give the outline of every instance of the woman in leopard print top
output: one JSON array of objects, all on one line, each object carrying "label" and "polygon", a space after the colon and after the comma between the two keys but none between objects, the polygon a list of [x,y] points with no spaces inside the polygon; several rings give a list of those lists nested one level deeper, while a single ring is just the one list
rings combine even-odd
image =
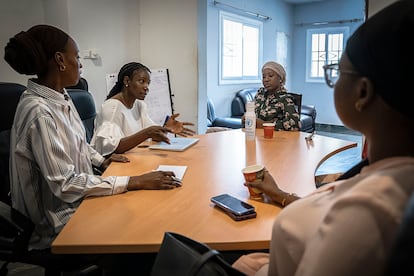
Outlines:
[{"label": "woman in leopard print top", "polygon": [[275,130],[291,130],[298,131],[300,128],[300,116],[296,110],[293,98],[287,91],[284,86],[286,79],[286,73],[283,67],[279,64],[270,60],[262,66],[262,80],[263,86],[258,91],[255,96],[255,111],[257,119],[256,124],[256,128],[262,128],[263,123],[270,122],[275,122]]}]

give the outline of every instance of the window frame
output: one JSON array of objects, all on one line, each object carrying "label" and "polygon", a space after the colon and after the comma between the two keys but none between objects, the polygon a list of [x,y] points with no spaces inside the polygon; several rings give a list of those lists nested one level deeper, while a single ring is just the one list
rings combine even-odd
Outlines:
[{"label": "window frame", "polygon": [[[253,19],[228,12],[220,10],[219,13],[219,70],[218,69],[219,75],[218,77],[219,81],[219,85],[233,84],[256,83],[260,83],[262,78],[261,73],[261,65],[263,57],[263,22]],[[258,43],[257,72],[257,76],[246,76],[232,77],[223,77],[223,48],[224,44],[223,31],[223,24],[224,20],[227,20],[239,23],[245,26],[252,27],[258,29]],[[242,70],[243,73],[243,67]]]},{"label": "window frame", "polygon": [[[326,64],[333,63],[339,63],[339,60],[345,48],[347,39],[348,39],[350,31],[350,26],[342,26],[340,27],[333,27],[317,28],[307,29],[306,32],[306,77],[304,81],[312,83],[321,83],[325,84],[324,70],[323,70],[322,66]],[[325,62],[321,66],[320,72],[321,72],[320,76],[315,77],[311,76],[312,62],[312,34],[326,34],[325,43],[325,54],[324,52],[325,58]],[[328,45],[329,41],[328,36],[334,34],[342,34],[343,36],[342,47],[341,51],[335,60],[329,59],[328,54],[329,50]]]}]

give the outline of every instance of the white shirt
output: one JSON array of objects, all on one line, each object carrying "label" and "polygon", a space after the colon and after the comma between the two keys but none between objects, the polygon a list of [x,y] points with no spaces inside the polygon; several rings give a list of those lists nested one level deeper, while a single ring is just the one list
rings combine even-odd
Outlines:
[{"label": "white shirt", "polygon": [[296,201],[289,205],[278,215],[273,228],[270,250],[270,261],[267,275],[333,275],[337,276],[360,275],[382,275],[385,266],[406,204],[414,190],[414,158],[406,157],[396,157],[382,160],[365,167],[354,177],[346,180],[334,182],[319,189],[313,194]]},{"label": "white shirt", "polygon": [[75,211],[84,197],[110,195],[125,192],[130,177],[102,177],[93,175],[92,165],[99,167],[105,159],[86,142],[85,129],[74,105],[67,93],[63,94],[29,80],[27,90],[23,93],[16,110],[14,122],[11,132],[10,165],[12,206],[30,218],[35,225],[34,232],[32,236],[30,249],[40,249],[50,247],[51,243]]},{"label": "white shirt", "polygon": [[141,100],[136,100],[132,108],[128,109],[123,103],[116,99],[107,99],[102,105],[101,109],[98,113],[95,120],[95,129],[94,134],[91,140],[91,146],[95,148],[100,153],[105,156],[113,153],[118,146],[120,141],[123,137],[130,136],[143,129],[151,126],[156,125],[149,116],[147,110],[147,106],[145,102]]}]

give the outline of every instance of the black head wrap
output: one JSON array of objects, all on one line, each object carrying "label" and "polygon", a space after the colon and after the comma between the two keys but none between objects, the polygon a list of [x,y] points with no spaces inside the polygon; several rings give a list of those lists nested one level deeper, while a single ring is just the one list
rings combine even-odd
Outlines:
[{"label": "black head wrap", "polygon": [[131,62],[122,66],[119,72],[117,77],[117,81],[114,86],[109,93],[107,97],[107,99],[108,99],[119,93],[122,90],[124,77],[127,76],[131,79],[134,71],[143,69],[150,73],[151,73],[150,69],[144,65],[140,63],[136,62]]},{"label": "black head wrap", "polygon": [[412,34],[414,34],[414,0],[401,0],[390,5],[371,17],[357,29],[353,35],[348,39],[346,49],[346,54],[356,70],[362,75],[368,77],[373,83],[376,92],[394,109],[410,117],[414,117],[414,108],[412,108],[411,96],[409,94],[414,92],[412,84],[414,61],[414,56],[412,38]]},{"label": "black head wrap", "polygon": [[5,48],[5,53],[4,58],[9,65],[16,71],[21,74],[32,75],[40,75],[46,72],[48,61],[53,57],[55,53],[59,51],[63,52],[67,43],[69,38],[68,34],[55,27],[47,25],[35,25],[27,31],[22,31],[11,38]]}]

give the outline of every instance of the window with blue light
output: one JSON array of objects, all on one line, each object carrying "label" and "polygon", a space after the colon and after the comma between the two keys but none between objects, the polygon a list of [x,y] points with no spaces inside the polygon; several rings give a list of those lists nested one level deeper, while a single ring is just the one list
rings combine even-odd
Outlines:
[{"label": "window with blue light", "polygon": [[220,84],[256,83],[261,81],[260,65],[262,58],[262,38],[263,22],[223,11],[220,11],[219,17],[220,19],[220,59],[219,64]]},{"label": "window with blue light", "polygon": [[329,28],[307,29],[306,50],[306,82],[318,82],[325,83],[323,66],[326,64],[338,63],[345,47],[346,40],[348,39],[349,33],[349,27],[331,27]]}]

